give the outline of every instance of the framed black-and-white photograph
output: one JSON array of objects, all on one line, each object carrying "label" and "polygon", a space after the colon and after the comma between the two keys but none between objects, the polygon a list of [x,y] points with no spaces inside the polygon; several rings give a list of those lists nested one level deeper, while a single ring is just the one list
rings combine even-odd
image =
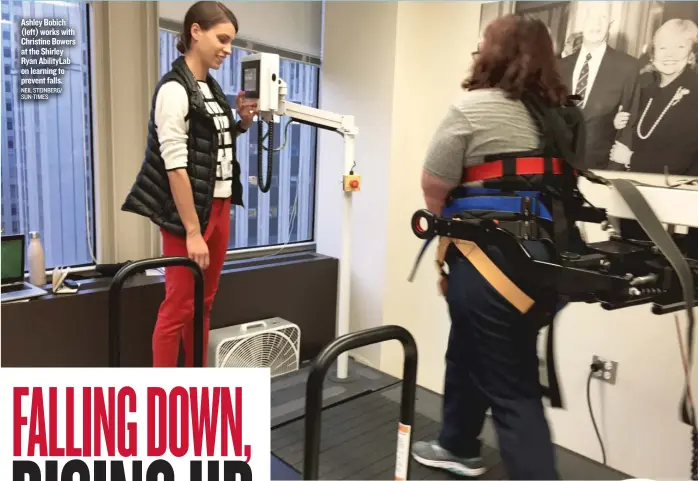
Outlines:
[{"label": "framed black-and-white photograph", "polygon": [[[696,62],[698,51],[698,1],[607,2],[603,1],[500,1],[484,3],[481,10],[480,38],[489,23],[499,17],[510,14],[528,15],[542,20],[548,27],[559,62],[559,71],[570,92],[582,98],[580,104],[586,120],[585,166],[589,169],[698,177],[698,68]],[[541,384],[548,386],[545,343],[547,332],[546,327],[540,332],[539,349]]]},{"label": "framed black-and-white photograph", "polygon": [[480,33],[492,20],[506,14],[528,15],[541,19],[549,28],[559,60],[560,72],[571,93],[579,95],[586,122],[585,166],[589,169],[610,170],[698,177],[698,68],[695,61],[698,51],[698,1],[607,2],[603,1],[573,2],[569,1],[501,1],[482,4]]}]

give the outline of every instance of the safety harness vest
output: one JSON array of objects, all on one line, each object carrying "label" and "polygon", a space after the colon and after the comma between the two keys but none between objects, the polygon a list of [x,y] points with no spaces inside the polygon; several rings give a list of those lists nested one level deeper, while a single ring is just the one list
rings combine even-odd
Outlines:
[{"label": "safety harness vest", "polygon": [[[462,186],[451,194],[442,214],[446,217],[479,216],[492,219],[502,228],[525,240],[546,240],[552,243],[551,256],[569,248],[569,222],[564,205],[559,205],[563,200],[543,191],[540,185],[545,183],[556,184],[550,176],[576,175],[568,170],[564,160],[554,157],[541,157],[531,153],[524,156],[499,156],[488,158],[483,164],[464,169]],[[535,306],[540,300],[528,289],[515,283],[503,272],[495,264],[475,242],[441,236],[437,252],[436,263],[440,276],[448,276],[444,271],[445,259],[449,245],[453,244],[460,252],[502,296],[528,319],[539,327],[547,327],[546,340],[546,365],[548,386],[541,386],[553,407],[562,407],[562,398],[555,365],[554,344],[554,321],[556,306]]]}]

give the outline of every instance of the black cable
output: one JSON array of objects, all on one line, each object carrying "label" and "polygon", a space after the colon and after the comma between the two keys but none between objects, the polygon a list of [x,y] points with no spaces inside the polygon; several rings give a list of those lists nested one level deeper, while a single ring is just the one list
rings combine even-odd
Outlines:
[{"label": "black cable", "polygon": [[263,160],[263,142],[264,138],[263,133],[263,125],[264,121],[259,116],[258,123],[258,160],[257,165],[258,169],[257,184],[262,193],[267,193],[271,187],[272,181],[273,157],[273,143],[274,139],[273,135],[274,125],[273,120],[267,121],[268,127],[268,131],[266,137],[268,138],[269,148],[267,151],[268,155],[267,168],[267,175],[266,182],[262,182],[263,176],[262,172]]},{"label": "black cable", "polygon": [[[692,446],[691,475],[691,480],[698,480],[698,429],[696,421],[696,417],[694,401],[690,381],[690,365],[683,347],[683,340],[677,315],[675,315],[675,323],[681,356],[683,364],[686,387],[686,402],[688,411],[685,415],[689,415],[692,425],[691,441]],[[689,325],[689,332],[690,332],[692,325]]]},{"label": "black cable", "polygon": [[693,430],[691,433],[691,439],[693,447],[692,452],[693,456],[691,458],[691,479],[695,480],[698,479],[698,430],[694,424],[693,426]]},{"label": "black cable", "polygon": [[602,366],[600,362],[596,362],[591,364],[589,373],[587,381],[586,392],[588,408],[591,419],[597,438],[599,442],[602,455],[602,462],[605,466],[607,464],[606,455],[604,444],[599,431],[595,418],[594,412],[593,412],[590,394],[590,387],[592,378],[594,373],[602,369]]}]

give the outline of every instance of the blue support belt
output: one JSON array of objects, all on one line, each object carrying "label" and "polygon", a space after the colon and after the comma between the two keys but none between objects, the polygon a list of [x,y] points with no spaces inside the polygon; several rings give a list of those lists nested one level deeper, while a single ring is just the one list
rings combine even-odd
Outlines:
[{"label": "blue support belt", "polygon": [[455,199],[443,208],[443,216],[447,217],[471,210],[516,213],[523,213],[523,201],[524,197],[531,197],[531,213],[537,217],[552,221],[552,216],[544,204],[540,201],[540,192],[536,191],[519,191],[515,192],[516,196],[502,196],[500,191],[494,189],[474,188],[470,188],[466,190],[468,196]]}]

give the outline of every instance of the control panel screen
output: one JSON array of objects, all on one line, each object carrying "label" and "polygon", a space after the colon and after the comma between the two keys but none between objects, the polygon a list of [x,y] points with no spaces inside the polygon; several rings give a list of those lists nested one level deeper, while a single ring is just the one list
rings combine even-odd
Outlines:
[{"label": "control panel screen", "polygon": [[244,70],[243,81],[243,85],[242,87],[244,91],[251,92],[255,92],[257,89],[257,74],[258,76],[257,68],[253,67],[251,68],[247,68]]}]

